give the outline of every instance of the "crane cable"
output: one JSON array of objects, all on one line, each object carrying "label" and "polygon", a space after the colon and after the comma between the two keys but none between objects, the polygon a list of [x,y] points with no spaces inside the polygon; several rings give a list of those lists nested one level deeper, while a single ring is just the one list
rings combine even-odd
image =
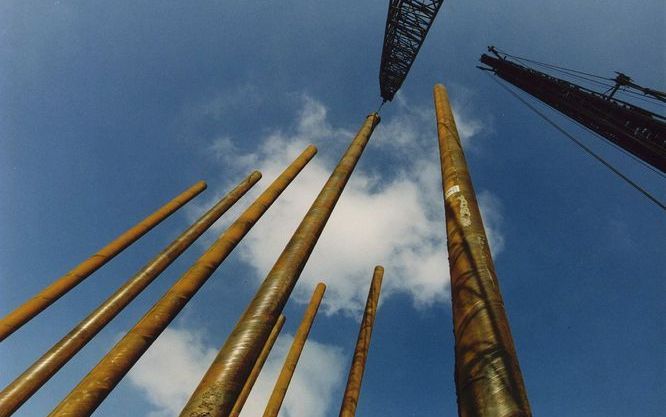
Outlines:
[{"label": "crane cable", "polygon": [[513,58],[530,62],[548,67],[565,71],[569,71],[580,74],[608,81],[615,81],[614,79],[605,77],[577,70],[570,69],[552,64],[545,63],[530,59],[513,55],[508,53],[505,51],[495,48],[496,51],[505,55]]},{"label": "crane cable", "polygon": [[640,94],[633,91],[625,88],[626,87],[621,87],[617,92],[622,93],[632,96],[635,100],[636,99],[649,103],[653,105],[657,105],[661,107],[666,107],[666,103],[658,100],[650,96]]},{"label": "crane cable", "polygon": [[377,114],[381,114],[380,113],[382,109],[382,108],[387,101],[386,99],[383,99],[381,103],[376,111]]},{"label": "crane cable", "polygon": [[[546,63],[541,62],[523,57],[515,56],[497,48],[495,48],[496,51],[521,62],[524,66],[528,67],[530,66],[521,61],[529,62],[535,64],[561,72],[573,77],[586,80],[593,83],[612,88],[615,86],[580,76],[583,75],[607,81],[616,82],[616,79],[605,77],[581,71]],[[621,88],[620,91],[625,93],[634,95],[650,103],[664,106],[663,101],[657,99],[651,96],[643,94],[639,94],[626,88]],[[581,75],[571,74],[572,73],[582,74]]]},{"label": "crane cable", "polygon": [[666,211],[666,206],[646,190],[623,174],[604,159],[596,154],[588,147],[554,122],[538,109],[529,103],[514,91],[500,82],[489,74],[487,74],[491,79],[516,98],[552,126],[563,134],[569,139],[577,145],[584,151],[596,159],[619,177],[638,191],[663,210]]},{"label": "crane cable", "polygon": [[649,164],[623,148],[617,144],[608,140],[604,137],[595,131],[590,129],[577,120],[570,118],[568,119],[572,121],[579,126],[585,129],[591,133],[602,143],[606,145],[610,145],[617,150],[623,153],[627,156],[662,178],[666,179],[666,174],[660,171]]},{"label": "crane cable", "polygon": [[[568,72],[568,71],[579,72],[585,74],[584,72],[566,69],[549,64],[540,63],[536,61],[511,55],[496,49],[495,50],[504,54],[505,56],[513,58],[524,67],[531,69],[531,67],[527,62],[542,66],[551,70],[559,72],[568,76],[589,82],[599,86],[603,86],[607,89],[605,92],[599,93],[605,96],[617,86],[597,81],[593,79]],[[634,99],[643,101],[651,105],[666,108],[666,104],[656,98],[646,95],[637,93],[624,87],[622,87],[617,90],[617,94],[625,94],[630,96]],[[654,113],[655,109],[650,109],[649,112],[658,117],[663,118],[661,115]],[[586,88],[596,93],[597,91],[588,86],[582,88]],[[615,101],[618,101],[627,103],[626,101],[615,98]],[[595,77],[607,79],[603,77],[597,76]],[[634,105],[635,104],[629,103],[628,104]]]}]

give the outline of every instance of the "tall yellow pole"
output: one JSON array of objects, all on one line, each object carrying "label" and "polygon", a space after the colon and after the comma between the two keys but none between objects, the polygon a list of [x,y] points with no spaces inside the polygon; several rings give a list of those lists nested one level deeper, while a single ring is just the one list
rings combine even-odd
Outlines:
[{"label": "tall yellow pole", "polygon": [[0,417],[9,416],[15,411],[63,366],[124,308],[219,218],[253,186],[262,177],[258,171],[254,171],[240,183],[131,278],[103,303],[99,306],[9,385],[0,392]]},{"label": "tall yellow pole", "polygon": [[89,416],[104,399],[206,281],[252,227],[316,153],[315,146],[308,146],[304,152],[266,189],[192,266],[119,342],[110,351],[50,414],[50,416],[69,417]]},{"label": "tall yellow pole", "polygon": [[257,292],[211,366],[181,413],[181,417],[228,417],[247,377],[278,316],[281,312],[334,208],[375,127],[379,121],[379,115],[373,113],[367,117],[365,122],[333,172]]},{"label": "tall yellow pole", "polygon": [[342,417],[354,417],[357,406],[371,338],[383,278],[384,270],[382,266],[376,266],[374,272],[357,341],[352,362],[350,369],[339,416]]},{"label": "tall yellow pole", "polygon": [[8,314],[0,320],[0,341],[5,339],[24,324],[48,307],[94,272],[185,204],[200,193],[206,188],[206,183],[201,180],[118,237],[89,258],[39,292],[39,293]]},{"label": "tall yellow pole", "polygon": [[282,328],[285,321],[285,315],[280,315],[267,340],[249,376],[244,385],[231,413],[231,417],[239,417],[243,407],[252,389],[275,342]]},{"label": "tall yellow pole", "polygon": [[[309,333],[315,318],[326,288],[325,284],[319,282],[312,296],[301,323],[298,328],[289,351],[285,359],[281,372],[278,377],[264,413],[262,417],[277,417],[303,349],[307,340]],[[231,416],[234,417],[233,411]]]},{"label": "tall yellow pole", "polygon": [[441,162],[451,283],[451,291],[455,344],[456,371],[455,375],[460,417],[529,417],[531,413],[492,259],[477,202],[446,91],[443,85],[437,84],[434,89],[434,93]]}]

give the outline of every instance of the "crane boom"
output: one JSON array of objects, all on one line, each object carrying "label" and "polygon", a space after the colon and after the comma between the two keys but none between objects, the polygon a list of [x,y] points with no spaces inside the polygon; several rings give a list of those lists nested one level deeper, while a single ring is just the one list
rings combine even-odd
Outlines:
[{"label": "crane boom", "polygon": [[384,101],[391,101],[401,86],[415,59],[436,16],[444,0],[390,0],[387,18],[380,69],[380,85],[381,95]]},{"label": "crane boom", "polygon": [[482,55],[480,61],[491,68],[480,68],[488,69],[504,80],[519,88],[624,149],[662,172],[666,172],[666,118],[616,98],[593,91],[575,84],[518,64],[500,55],[492,47],[491,50],[496,56]]}]

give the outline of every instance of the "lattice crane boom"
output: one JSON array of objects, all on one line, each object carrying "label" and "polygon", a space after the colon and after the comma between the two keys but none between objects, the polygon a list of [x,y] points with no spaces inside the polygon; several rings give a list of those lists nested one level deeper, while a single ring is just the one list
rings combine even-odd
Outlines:
[{"label": "lattice crane boom", "polygon": [[444,0],[390,0],[386,25],[379,77],[381,94],[384,101],[391,101],[405,79]]},{"label": "lattice crane boom", "polygon": [[501,78],[519,88],[576,121],[649,164],[663,172],[666,172],[666,119],[662,116],[613,97],[593,91],[570,82],[518,64],[499,54],[495,49],[490,48],[496,56],[482,55],[480,61],[491,68],[480,68],[492,71]]}]

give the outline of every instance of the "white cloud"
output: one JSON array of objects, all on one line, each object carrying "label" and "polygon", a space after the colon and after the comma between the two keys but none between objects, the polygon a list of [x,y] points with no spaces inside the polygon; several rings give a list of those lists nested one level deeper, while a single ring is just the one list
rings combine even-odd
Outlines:
[{"label": "white cloud", "polygon": [[247,83],[239,85],[223,94],[217,96],[196,105],[190,106],[185,109],[186,113],[189,117],[193,116],[198,117],[202,116],[218,120],[223,118],[230,113],[242,108],[255,108],[261,105],[264,101],[264,96],[256,86],[252,84]]},{"label": "white cloud", "polygon": [[162,334],[129,372],[129,381],[141,389],[156,409],[149,415],[153,417],[171,416],[177,415],[182,409],[216,355],[216,349],[205,345],[200,333],[194,332],[184,329],[174,329],[168,328]]},{"label": "white cloud", "polygon": [[[322,309],[328,314],[341,312],[358,316],[364,304],[374,265],[383,264],[386,271],[383,288],[383,300],[395,293],[409,294],[417,308],[448,300],[449,282],[437,144],[432,109],[399,105],[397,114],[380,124],[367,152],[380,152],[383,156],[397,160],[388,177],[361,165],[354,173],[328,223],[295,289],[294,298],[305,303],[317,282],[324,281],[329,285]],[[225,177],[255,169],[262,171],[265,180],[215,226],[220,231],[312,141],[323,150],[304,170],[243,241],[238,250],[241,258],[254,271],[257,282],[264,278],[330,174],[340,155],[329,155],[326,151],[337,151],[339,144],[347,145],[354,132],[329,124],[325,106],[311,98],[306,97],[295,124],[288,130],[275,130],[264,135],[254,153],[244,154],[237,149],[232,138],[223,136],[212,142],[208,154],[225,166]],[[214,357],[217,349],[206,345],[198,333],[182,329],[167,329],[130,373],[130,381],[145,392],[149,401],[155,406],[154,417],[178,414]],[[341,385],[348,364],[338,348],[309,340],[282,409],[280,417],[317,417],[326,415],[329,408],[340,405],[331,396]],[[242,417],[261,417],[292,337],[283,335],[278,340],[246,404]],[[479,201],[494,255],[502,249],[504,242],[501,232],[501,202],[488,191],[480,191]],[[468,143],[472,134],[484,129],[483,124],[463,114],[456,116],[461,136]],[[203,212],[205,204],[194,211]]]},{"label": "white cloud", "polygon": [[[204,343],[200,334],[186,329],[167,329],[130,372],[129,381],[144,393],[154,409],[148,416],[157,417],[178,415],[199,382],[215,356],[217,349]],[[323,417],[331,406],[336,405],[332,394],[342,383],[344,370],[347,365],[340,349],[308,339],[281,410],[280,417]],[[243,409],[241,417],[261,417],[264,409],[293,338],[290,334],[283,334],[277,341]]]},{"label": "white cloud", "polygon": [[[404,152],[417,150],[433,149],[437,152],[436,126],[434,106],[419,106],[408,102],[400,92],[396,96],[395,105],[399,111],[387,120],[382,122],[377,129],[375,141],[387,146],[395,147]],[[471,93],[465,89],[456,87],[457,96],[451,97],[451,104],[457,129],[466,151],[475,151],[479,148],[473,145],[472,139],[491,130],[492,119],[481,120],[470,114]]]},{"label": "white cloud", "polygon": [[486,190],[482,190],[477,196],[481,212],[481,215],[488,238],[493,254],[496,254],[502,251],[504,247],[504,237],[501,231],[503,221],[502,210],[502,204],[498,197]]},{"label": "white cloud", "polygon": [[[340,311],[357,315],[363,307],[374,265],[380,264],[385,267],[383,300],[393,293],[409,293],[417,307],[425,307],[433,303],[447,300],[449,283],[438,154],[433,109],[409,106],[401,98],[403,104],[398,103],[398,112],[379,125],[367,152],[381,152],[396,160],[385,179],[376,171],[364,169],[362,159],[336,207],[295,289],[294,296],[299,302],[306,302],[317,282],[324,281],[329,285],[323,305],[323,311],[328,314]],[[327,119],[325,106],[312,98],[305,97],[303,107],[290,131],[276,130],[264,136],[253,154],[242,154],[236,151],[231,138],[223,137],[213,142],[210,151],[228,168],[242,172],[258,169],[263,173],[264,183],[252,192],[252,198],[271,181],[312,141],[326,151],[334,144],[349,143],[352,131],[331,126]],[[262,280],[270,269],[333,169],[339,155],[320,155],[311,162],[243,241],[239,249],[240,258],[253,268],[257,281]],[[501,217],[499,200],[487,191],[478,195],[494,254],[498,254],[504,244],[500,233]],[[464,114],[455,115],[461,135],[466,142],[483,128],[482,123]],[[240,212],[236,207],[216,228],[226,226]]]},{"label": "white cloud", "polygon": [[[312,340],[308,340],[303,351],[280,411],[279,417],[322,417],[330,414],[329,409],[339,406],[339,398],[333,398],[334,391],[342,384],[348,360],[343,355],[341,349]],[[293,336],[286,334],[279,337],[241,413],[241,417],[261,417],[283,364],[284,359],[293,340]]]}]

